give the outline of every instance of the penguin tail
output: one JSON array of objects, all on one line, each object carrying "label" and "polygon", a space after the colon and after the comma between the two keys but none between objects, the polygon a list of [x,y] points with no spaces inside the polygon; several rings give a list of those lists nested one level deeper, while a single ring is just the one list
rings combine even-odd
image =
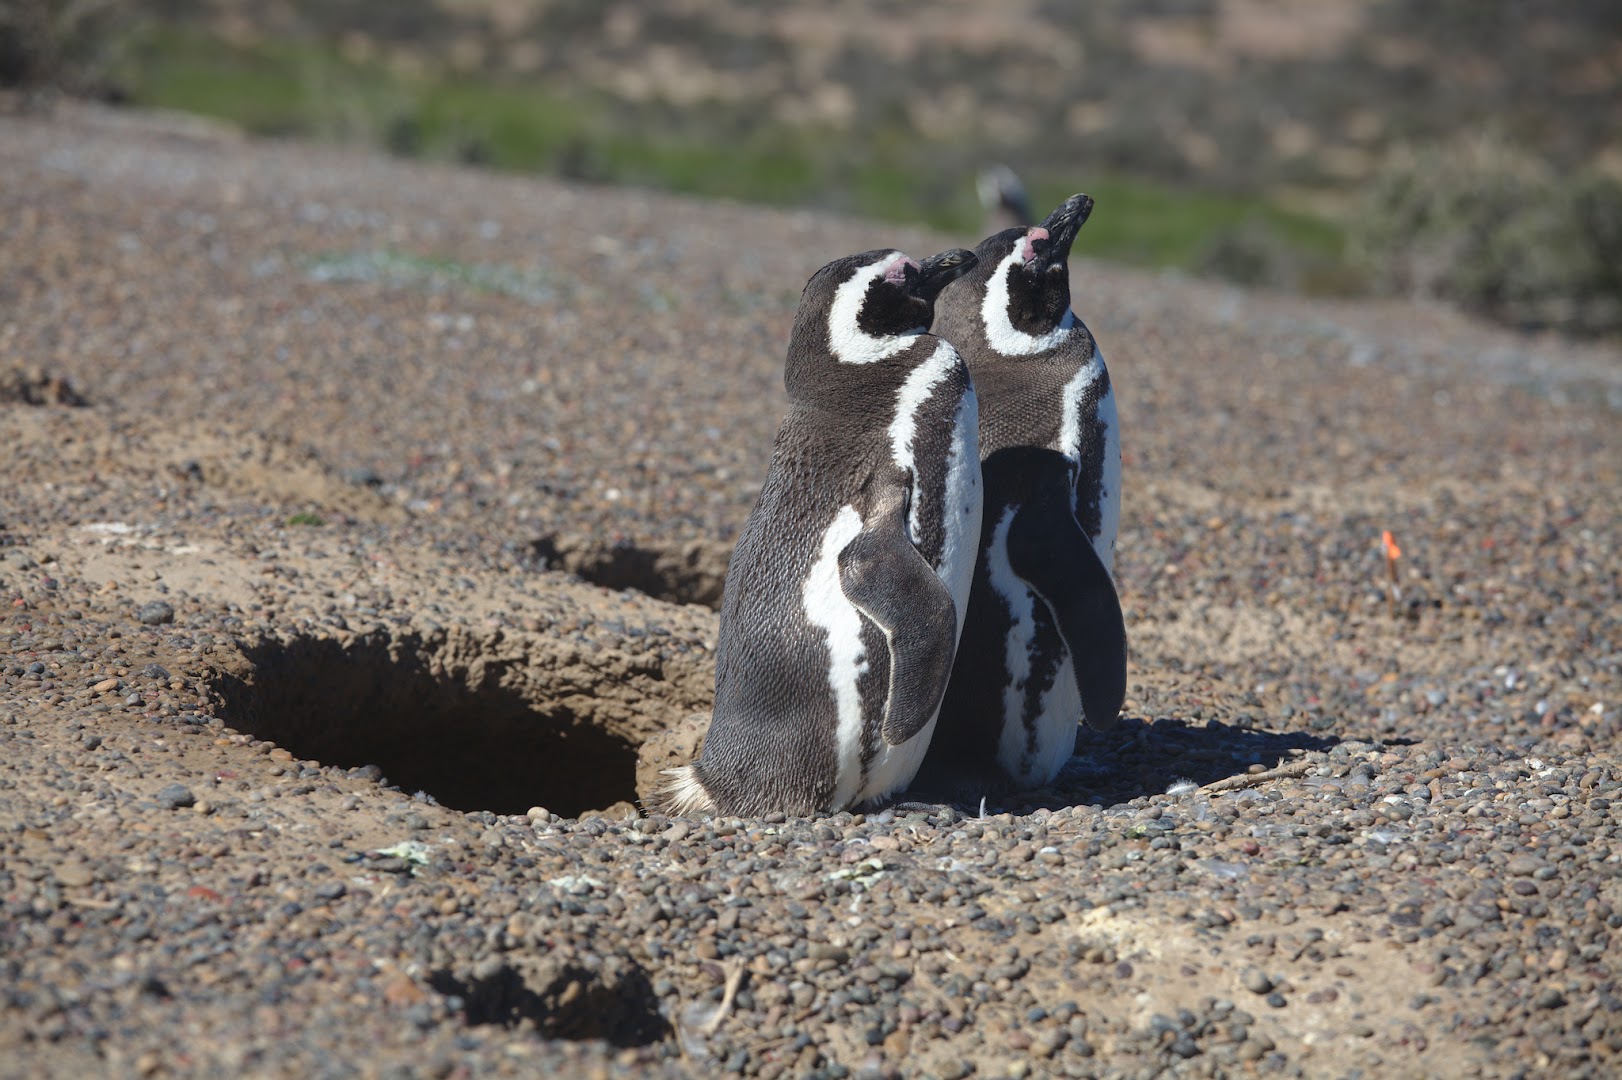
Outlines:
[{"label": "penguin tail", "polygon": [[713,799],[703,786],[692,765],[663,770],[662,775],[672,779],[658,791],[656,798],[667,813],[679,816],[690,816],[706,812],[713,812],[715,808]]}]

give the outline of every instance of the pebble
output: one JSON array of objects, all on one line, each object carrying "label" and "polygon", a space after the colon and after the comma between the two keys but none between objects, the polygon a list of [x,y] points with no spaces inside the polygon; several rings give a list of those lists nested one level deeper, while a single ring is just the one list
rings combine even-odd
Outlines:
[{"label": "pebble", "polygon": [[1560,1007],[1566,1004],[1566,999],[1564,995],[1559,989],[1550,987],[1540,991],[1533,1002],[1534,1007],[1540,1009],[1552,1009]]},{"label": "pebble", "polygon": [[172,623],[175,617],[174,607],[165,601],[151,601],[141,606],[138,613],[139,622],[149,626],[157,626]]},{"label": "pebble", "polygon": [[195,796],[191,790],[183,784],[171,783],[160,789],[154,797],[159,806],[168,809],[190,807],[197,801]]},{"label": "pebble", "polygon": [[62,885],[68,887],[78,887],[90,884],[94,881],[94,875],[90,867],[81,862],[68,862],[60,865],[54,871],[57,881]]}]

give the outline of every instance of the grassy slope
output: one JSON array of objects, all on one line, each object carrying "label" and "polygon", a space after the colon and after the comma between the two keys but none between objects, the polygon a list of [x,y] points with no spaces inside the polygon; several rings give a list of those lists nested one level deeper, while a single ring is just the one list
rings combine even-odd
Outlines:
[{"label": "grassy slope", "polygon": [[[889,220],[920,221],[972,236],[981,222],[969,175],[950,185],[940,182],[942,147],[901,135],[882,147],[855,147],[835,133],[781,129],[706,135],[689,123],[678,128],[634,121],[596,101],[568,97],[541,86],[493,79],[401,73],[380,64],[349,62],[328,45],[309,41],[269,41],[247,47],[228,45],[191,30],[151,30],[136,50],[127,80],[135,103],[213,115],[263,135],[305,135],[368,143],[408,155],[473,161],[505,169],[542,172],[612,183],[632,183],[706,196],[791,205],[822,205]],[[1278,207],[1263,198],[1191,192],[1129,177],[1030,177],[1034,206],[1052,205],[1080,186],[1094,196],[1100,207],[1087,229],[1086,252],[1093,256],[1150,265],[1200,269],[1213,244],[1241,226],[1260,231],[1286,260],[1316,268],[1305,282],[1341,282],[1343,235],[1335,224]]]}]

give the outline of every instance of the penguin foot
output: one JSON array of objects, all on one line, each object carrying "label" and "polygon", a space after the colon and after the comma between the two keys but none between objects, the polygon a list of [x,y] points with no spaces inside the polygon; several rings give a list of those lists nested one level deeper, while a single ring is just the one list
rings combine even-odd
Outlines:
[{"label": "penguin foot", "polygon": [[968,817],[982,816],[988,798],[1001,798],[1010,792],[1014,786],[1000,768],[990,770],[949,763],[929,762],[914,779],[911,785],[902,795],[915,802],[926,804],[949,805]]}]

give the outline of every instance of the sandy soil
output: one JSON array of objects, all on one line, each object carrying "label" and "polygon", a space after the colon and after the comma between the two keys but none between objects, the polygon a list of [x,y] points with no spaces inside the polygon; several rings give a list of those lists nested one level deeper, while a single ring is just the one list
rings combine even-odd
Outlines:
[{"label": "sandy soil", "polygon": [[[0,1075],[461,1076],[1612,1075],[1622,1045],[1622,999],[1611,940],[1622,923],[1621,600],[1622,361],[1612,349],[1510,335],[1428,307],[1316,303],[1076,261],[1076,306],[1109,357],[1125,430],[1127,488],[1118,566],[1134,656],[1125,718],[1110,737],[1089,736],[1053,788],[995,806],[782,821],[694,821],[636,816],[649,774],[689,750],[711,690],[714,611],[732,538],[753,503],[781,406],[781,355],[800,284],[826,259],[886,243],[923,255],[965,241],[869,223],[554,184],[241,139],[164,119],[68,108],[51,118],[0,116],[0,914]],[[1379,537],[1390,528],[1402,546],[1400,602],[1389,603]]]}]

